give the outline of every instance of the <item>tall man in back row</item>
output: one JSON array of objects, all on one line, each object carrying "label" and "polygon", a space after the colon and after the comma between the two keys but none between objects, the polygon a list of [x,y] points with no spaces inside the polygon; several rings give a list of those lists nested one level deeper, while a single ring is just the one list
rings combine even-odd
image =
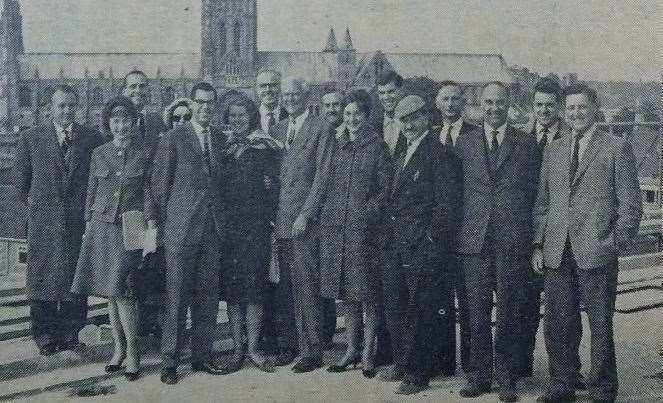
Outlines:
[{"label": "tall man in back row", "polygon": [[591,343],[591,369],[587,379],[587,386],[593,402],[614,402],[617,394],[618,384],[613,333],[613,318],[616,296],[619,249],[625,246],[637,233],[642,213],[642,203],[635,160],[630,144],[626,139],[615,137],[596,127],[598,101],[595,91],[583,84],[576,84],[565,89],[565,106],[566,120],[571,127],[571,134],[552,142],[544,157],[534,214],[535,232],[532,266],[539,273],[545,273],[545,336],[551,380],[547,393],[539,398],[538,402],[551,403],[567,402],[575,399],[576,352],[574,345],[580,320],[580,302],[582,301],[589,320]]},{"label": "tall man in back row", "polygon": [[[531,214],[536,192],[538,155],[534,139],[510,126],[507,121],[509,105],[509,88],[501,82],[490,82],[483,87],[480,103],[485,116],[482,127],[458,137],[455,151],[462,161],[464,180],[464,215],[460,231],[459,246],[467,289],[472,291],[467,293],[470,323],[470,370],[467,374],[468,385],[459,392],[464,397],[476,397],[491,390],[494,366],[500,401],[512,402],[517,400],[516,385],[519,378],[520,308],[532,245],[532,223]],[[496,295],[496,324],[494,347],[492,338],[491,317],[494,290]]]},{"label": "tall man in back row", "polygon": [[[296,319],[300,360],[292,367],[295,373],[309,372],[322,366],[322,342],[321,337],[322,315],[322,304],[319,291],[319,233],[318,218],[324,192],[331,154],[332,133],[327,128],[327,123],[318,117],[310,115],[307,106],[309,91],[307,83],[301,79],[289,77],[282,81],[282,103],[289,115],[288,119],[282,121],[270,130],[270,135],[284,144],[280,173],[281,184],[278,210],[276,220],[276,236],[278,240],[280,279],[277,294],[278,299],[291,298]],[[290,331],[279,324],[281,350],[276,365],[286,365],[293,361],[293,340],[289,337]],[[288,284],[292,285],[289,296],[287,290]]]},{"label": "tall man in back row", "polygon": [[78,346],[78,332],[85,324],[87,317],[87,299],[69,293],[85,228],[84,211],[91,153],[103,140],[98,132],[75,123],[75,113],[78,106],[78,95],[72,87],[65,85],[58,85],[51,98],[51,121],[23,132],[18,140],[14,176],[14,184],[20,200],[27,205],[28,225],[28,253],[26,277],[26,296],[30,301],[31,328],[34,340],[42,355],[50,355],[60,350],[69,350]]}]

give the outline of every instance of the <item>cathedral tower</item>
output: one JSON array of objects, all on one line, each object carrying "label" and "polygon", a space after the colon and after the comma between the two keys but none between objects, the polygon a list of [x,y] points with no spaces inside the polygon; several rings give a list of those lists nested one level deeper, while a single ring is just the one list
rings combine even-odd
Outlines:
[{"label": "cathedral tower", "polygon": [[16,108],[17,91],[19,76],[19,66],[18,58],[24,51],[22,29],[22,18],[18,0],[3,0],[2,14],[0,17],[0,126],[8,131],[13,131],[12,115],[11,111]]},{"label": "cathedral tower", "polygon": [[231,87],[243,87],[251,84],[255,75],[257,46],[257,0],[202,0],[201,5],[201,75],[203,79],[213,82],[216,86]]}]

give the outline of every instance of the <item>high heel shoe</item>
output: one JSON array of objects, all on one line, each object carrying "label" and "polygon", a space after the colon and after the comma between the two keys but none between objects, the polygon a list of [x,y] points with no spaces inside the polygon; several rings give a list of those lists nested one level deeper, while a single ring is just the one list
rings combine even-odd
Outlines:
[{"label": "high heel shoe", "polygon": [[332,365],[327,368],[327,372],[333,373],[337,373],[346,371],[348,366],[352,365],[353,369],[357,367],[357,366],[361,360],[361,356],[357,353],[351,360],[344,364],[340,365],[334,364],[336,365]]},{"label": "high heel shoe", "polygon": [[122,364],[124,360],[124,356],[119,362],[118,364],[109,364],[104,367],[106,373],[112,373],[117,372],[123,369],[124,367]]}]

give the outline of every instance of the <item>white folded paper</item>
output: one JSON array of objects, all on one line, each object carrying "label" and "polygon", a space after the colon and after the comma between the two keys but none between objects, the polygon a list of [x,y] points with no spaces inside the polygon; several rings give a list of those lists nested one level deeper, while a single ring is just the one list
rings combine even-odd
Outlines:
[{"label": "white folded paper", "polygon": [[124,247],[126,251],[142,249],[145,238],[145,232],[146,228],[143,211],[128,211],[123,213],[122,214],[122,230]]}]

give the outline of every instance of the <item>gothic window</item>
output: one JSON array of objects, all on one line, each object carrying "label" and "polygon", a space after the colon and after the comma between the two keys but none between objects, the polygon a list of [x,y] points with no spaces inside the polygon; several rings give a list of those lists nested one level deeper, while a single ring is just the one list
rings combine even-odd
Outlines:
[{"label": "gothic window", "polygon": [[30,88],[26,86],[19,88],[18,97],[18,101],[19,107],[31,107],[32,105],[32,92]]},{"label": "gothic window", "polygon": [[175,92],[173,88],[169,86],[170,87],[166,87],[162,90],[161,97],[161,101],[162,105],[167,105],[171,103],[174,99],[175,97]]},{"label": "gothic window", "polygon": [[223,56],[227,51],[227,31],[226,27],[225,22],[221,22],[220,24],[219,31],[219,43],[220,55]]},{"label": "gothic window", "polygon": [[104,100],[103,99],[103,91],[101,87],[97,86],[92,89],[90,97],[90,103],[91,105],[96,106],[103,105]]},{"label": "gothic window", "polygon": [[240,41],[241,37],[241,29],[240,22],[236,21],[233,28],[233,39],[234,53],[238,56],[242,55],[241,54],[241,45]]},{"label": "gothic window", "polygon": [[44,106],[49,104],[51,102],[51,98],[54,91],[52,87],[47,87],[42,90],[42,91],[40,95],[39,104],[40,106]]}]

